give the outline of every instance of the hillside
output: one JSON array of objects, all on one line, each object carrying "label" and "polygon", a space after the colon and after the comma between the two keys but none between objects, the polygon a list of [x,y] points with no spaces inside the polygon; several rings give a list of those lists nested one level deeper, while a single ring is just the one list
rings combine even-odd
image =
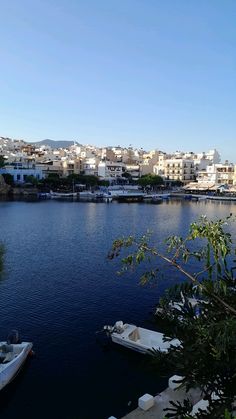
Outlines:
[{"label": "hillside", "polygon": [[61,148],[67,148],[76,143],[78,145],[82,145],[75,141],[55,141],[50,139],[46,139],[38,142],[36,142],[30,143],[38,146],[47,145],[54,149]]}]

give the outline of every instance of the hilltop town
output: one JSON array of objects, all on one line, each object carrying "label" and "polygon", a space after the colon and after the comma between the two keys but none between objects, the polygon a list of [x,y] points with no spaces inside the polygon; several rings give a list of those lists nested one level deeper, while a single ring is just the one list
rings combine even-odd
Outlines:
[{"label": "hilltop town", "polygon": [[121,179],[128,181],[137,180],[141,177],[149,174],[161,176],[165,185],[180,182],[186,189],[197,190],[207,190],[219,188],[225,188],[233,191],[236,186],[236,165],[227,161],[222,163],[218,151],[214,149],[202,152],[182,152],[178,151],[170,153],[158,150],[147,151],[130,147],[113,146],[100,148],[92,145],[83,145],[73,141],[55,142],[51,140],[45,140],[38,143],[30,143],[22,140],[0,137],[0,155],[2,162],[0,169],[0,174],[7,174],[12,176],[15,183],[24,184],[31,177],[41,180],[55,174],[61,178],[65,178],[70,175],[76,175],[95,176],[99,179],[114,184]]}]

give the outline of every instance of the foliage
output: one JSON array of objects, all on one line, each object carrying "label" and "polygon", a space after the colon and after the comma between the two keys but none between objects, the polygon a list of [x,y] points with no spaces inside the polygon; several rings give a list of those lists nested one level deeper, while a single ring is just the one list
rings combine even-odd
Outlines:
[{"label": "foliage", "polygon": [[73,181],[76,183],[85,184],[83,185],[92,186],[96,186],[98,183],[98,177],[93,175],[74,174],[70,174],[66,179],[67,182],[70,183]]},{"label": "foliage", "polygon": [[178,187],[183,186],[183,182],[179,180],[173,180],[175,181],[171,181],[171,185],[174,186]]},{"label": "foliage", "polygon": [[61,177],[57,174],[48,174],[48,177],[40,181],[39,186],[43,188],[48,188],[54,190],[72,190],[72,189],[76,184],[80,184],[84,185],[88,188],[89,187],[96,187],[100,182],[98,178],[98,177],[91,175],[73,174],[69,175],[66,177]]},{"label": "foliage", "polygon": [[2,175],[4,179],[6,184],[12,186],[14,186],[14,179],[12,175],[7,173],[3,173]]},{"label": "foliage", "polygon": [[87,186],[92,186],[90,187],[98,185],[98,177],[93,175],[84,175],[82,176],[81,174],[80,181],[80,182],[86,185]]},{"label": "foliage", "polygon": [[43,179],[41,179],[38,185],[39,187],[43,189],[46,188],[53,189],[53,190],[60,187],[61,183],[61,180],[58,174],[56,174],[52,173],[47,176],[47,178]]},{"label": "foliage", "polygon": [[0,155],[0,168],[3,168],[5,165],[5,160],[4,156]]},{"label": "foliage", "polygon": [[122,177],[126,178],[130,180],[132,179],[132,175],[128,172],[126,172],[126,171],[122,173]]},{"label": "foliage", "polygon": [[163,184],[163,178],[157,175],[149,174],[147,175],[143,175],[137,182],[140,186],[145,187],[149,186],[152,187],[159,186]]},{"label": "foliage", "polygon": [[[160,250],[150,244],[151,235],[149,233],[139,239],[132,236],[115,240],[108,258],[122,257],[123,271],[135,268],[150,263],[150,268],[145,270],[141,277],[141,283],[145,283],[155,277],[160,278],[163,267],[168,266],[179,271],[186,280],[167,290],[155,313],[155,318],[159,325],[163,324],[165,337],[177,338],[182,342],[180,347],[172,347],[167,355],[153,350],[152,361],[158,367],[158,371],[164,374],[177,374],[183,377],[182,382],[186,389],[195,388],[200,388],[203,397],[209,401],[209,409],[196,418],[227,418],[227,411],[231,413],[236,389],[236,359],[235,355],[236,339],[236,281],[232,259],[235,254],[231,236],[226,229],[232,217],[228,217],[224,220],[211,221],[202,216],[199,221],[191,223],[187,237],[172,236],[167,238],[165,250]],[[172,408],[166,416],[171,417],[191,418],[191,409],[186,398],[185,402],[181,405],[173,403]],[[193,272],[193,261],[196,268],[196,262],[199,267],[198,272]],[[217,396],[217,400],[213,397],[213,393]],[[179,303],[174,305],[173,301]]]},{"label": "foliage", "polygon": [[109,185],[109,181],[107,180],[99,180],[98,183],[99,187],[100,186],[108,187]]},{"label": "foliage", "polygon": [[32,175],[28,175],[26,178],[26,182],[36,186],[37,184],[38,186],[39,181],[36,177]]}]

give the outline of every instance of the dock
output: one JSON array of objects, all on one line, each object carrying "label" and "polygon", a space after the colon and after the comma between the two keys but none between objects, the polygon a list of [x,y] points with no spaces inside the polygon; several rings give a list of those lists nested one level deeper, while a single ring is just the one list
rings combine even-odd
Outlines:
[{"label": "dock", "polygon": [[196,405],[201,399],[202,394],[200,389],[190,389],[187,393],[184,387],[180,386],[180,384],[175,382],[181,378],[181,377],[175,375],[169,378],[169,384],[167,388],[163,391],[155,396],[154,399],[153,406],[146,410],[142,409],[141,407],[137,407],[136,409],[122,417],[121,419],[163,419],[167,413],[164,409],[168,407],[173,407],[170,405],[170,401],[178,402],[182,402],[188,398],[192,404],[192,405]]},{"label": "dock", "polygon": [[[169,384],[169,387],[162,392],[158,394],[154,397],[154,405],[149,409],[145,411],[139,407],[122,417],[121,419],[163,419],[167,412],[163,410],[168,407],[171,407],[170,401],[178,402],[177,401],[181,402],[187,398],[192,402],[193,406],[201,400],[201,393],[200,389],[191,389],[187,393],[184,388],[178,388],[178,385],[173,385]],[[175,377],[171,377],[169,381],[174,378]]]}]

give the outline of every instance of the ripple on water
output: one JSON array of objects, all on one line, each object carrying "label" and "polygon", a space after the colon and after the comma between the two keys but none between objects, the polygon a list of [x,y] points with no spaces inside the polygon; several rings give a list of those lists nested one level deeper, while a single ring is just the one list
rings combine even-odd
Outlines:
[{"label": "ripple on water", "polygon": [[128,401],[132,401],[130,408],[134,408],[138,397],[145,392],[156,393],[167,384],[159,377],[157,372],[151,372],[143,356],[111,346],[105,351],[96,341],[96,332],[105,324],[121,319],[149,327],[149,313],[166,286],[179,279],[173,272],[167,272],[167,279],[153,288],[141,288],[138,284],[138,274],[117,278],[118,262],[109,262],[106,256],[113,240],[123,235],[134,234],[144,234],[148,228],[154,232],[154,241],[160,245],[165,237],[171,234],[185,234],[190,223],[202,214],[206,214],[210,217],[224,217],[231,212],[235,214],[235,205],[206,202],[196,203],[177,201],[165,202],[161,205],[131,204],[108,204],[57,202],[45,201],[40,203],[0,202],[1,239],[6,244],[5,273],[0,283],[0,299],[1,333],[5,336],[11,328],[18,328],[22,333],[24,339],[33,340],[37,357],[30,360],[14,382],[0,394],[0,411],[1,419],[20,417],[27,419],[57,418],[70,419],[104,419],[111,415],[121,416],[128,411]]}]

